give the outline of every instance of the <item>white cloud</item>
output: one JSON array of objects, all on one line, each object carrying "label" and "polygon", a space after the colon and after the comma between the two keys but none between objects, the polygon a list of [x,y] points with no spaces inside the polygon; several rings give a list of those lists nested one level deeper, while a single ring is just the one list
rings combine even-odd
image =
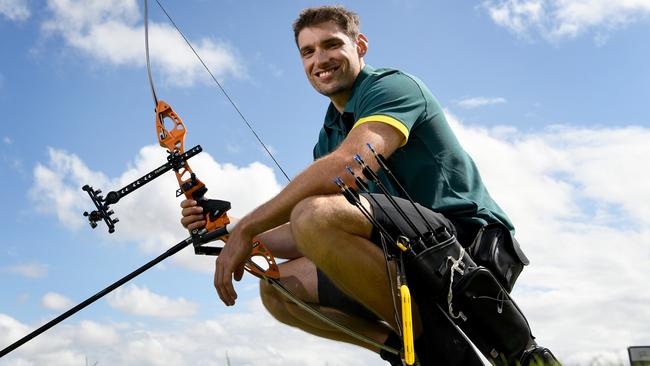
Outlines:
[{"label": "white cloud", "polygon": [[12,273],[18,274],[26,277],[33,278],[41,278],[46,276],[48,272],[48,266],[38,263],[26,263],[28,264],[23,264],[12,266],[2,268],[2,271]]},{"label": "white cloud", "polygon": [[0,0],[0,15],[1,15],[12,21],[23,21],[29,18],[31,14],[26,0]]},{"label": "white cloud", "polygon": [[556,41],[567,38],[573,38],[590,31],[594,32],[594,40],[601,45],[607,38],[606,32],[646,19],[650,18],[650,0],[576,0],[572,1],[562,0],[488,0],[483,2],[483,6],[488,12],[494,22],[521,37],[528,38],[534,32],[538,33],[547,40]]},{"label": "white cloud", "polygon": [[[110,324],[106,325],[89,321],[81,321],[80,324],[74,326],[63,323],[49,330],[23,345],[3,358],[3,365],[51,365],[55,366],[76,365],[83,365],[87,356],[105,348],[109,348],[120,340],[119,325]],[[0,343],[2,348],[16,341],[27,334],[41,324],[30,326],[23,324],[8,316],[0,313]]]},{"label": "white cloud", "polygon": [[119,333],[120,329],[119,325],[108,325],[99,323],[92,321],[84,320],[77,326],[78,331],[75,342],[77,344],[82,344],[92,346],[98,346],[105,347],[113,345],[120,341],[120,335]]},{"label": "white cloud", "polygon": [[[100,0],[49,0],[47,5],[53,17],[43,23],[43,28],[48,34],[61,36],[69,46],[103,62],[112,65],[145,66],[144,49],[144,28],[138,2],[134,0],[114,0],[110,1]],[[150,22],[149,40],[153,71],[161,71],[165,81],[177,85],[191,85],[201,80],[208,82],[203,68],[180,35],[169,24]],[[191,42],[217,79],[228,75],[239,77],[244,75],[243,62],[238,58],[234,49],[227,43],[206,38]]]},{"label": "white cloud", "polygon": [[[94,189],[102,189],[105,196],[110,190],[123,187],[166,162],[164,149],[153,145],[142,148],[131,167],[119,177],[110,179],[100,172],[91,171],[77,156],[55,149],[49,149],[49,160],[46,164],[39,163],[34,170],[35,181],[30,193],[39,211],[55,215],[62,224],[70,229],[78,229],[87,225],[81,213],[93,209],[92,204],[87,194],[79,188],[90,183]],[[148,253],[158,253],[167,249],[187,235],[180,225],[180,199],[174,196],[178,186],[174,173],[170,171],[111,206],[120,222],[116,224],[116,232],[110,236],[114,239],[138,242],[141,248]],[[280,188],[272,169],[260,163],[253,163],[245,167],[237,167],[231,164],[219,164],[208,153],[204,152],[192,158],[190,163],[194,171],[209,189],[208,197],[231,201],[233,207],[230,212],[233,216],[240,217],[278,192]],[[186,267],[206,272],[212,271],[213,258],[195,256],[191,250],[186,250],[173,257],[175,261]],[[96,231],[105,232],[105,225],[101,222]]]},{"label": "white cloud", "polygon": [[146,288],[141,288],[132,284],[126,288],[119,288],[108,296],[107,301],[114,308],[133,315],[157,317],[162,318],[179,318],[189,317],[195,314],[199,305],[190,302],[184,298],[172,299],[152,292]]},{"label": "white cloud", "polygon": [[12,143],[12,141],[10,137],[6,136],[4,136],[3,139],[3,143],[7,145],[11,145]]},{"label": "white cloud", "polygon": [[29,327],[21,323],[9,316],[4,314],[0,313],[0,338],[2,341],[2,345],[7,345],[11,342],[16,340],[28,333]]},{"label": "white cloud", "polygon": [[45,308],[53,310],[67,310],[75,304],[71,300],[63,295],[56,293],[52,292],[48,292],[47,294],[43,296],[42,300],[42,304]]},{"label": "white cloud", "polygon": [[[377,355],[358,347],[324,340],[280,324],[268,315],[256,299],[254,305],[240,304],[237,308],[239,312],[231,311],[221,316],[205,320],[187,320],[174,327],[166,326],[144,328],[138,324],[118,325],[110,323],[82,322],[78,325],[63,324],[54,328],[18,349],[5,358],[10,365],[33,364],[62,365],[84,364],[85,357],[102,365],[129,365],[134,364],[147,366],[160,365],[210,365],[226,363],[226,353],[232,365],[308,366],[341,365],[359,366],[386,365]],[[28,332],[28,327],[8,316],[0,314],[0,344],[7,344]],[[86,338],[90,332],[97,343],[88,342]]]},{"label": "white cloud", "polygon": [[49,292],[43,296],[41,303],[45,308],[53,310],[67,310],[75,304],[70,299],[62,295],[55,292]]},{"label": "white cloud", "polygon": [[459,100],[456,104],[460,107],[467,109],[471,109],[485,106],[489,105],[500,104],[506,103],[508,101],[502,97],[495,97],[491,98],[485,97],[470,97]]},{"label": "white cloud", "polygon": [[488,129],[464,125],[451,115],[450,120],[465,149],[473,156],[491,193],[513,220],[517,229],[517,236],[532,263],[523,273],[514,291],[514,297],[527,316],[540,343],[551,347],[565,364],[587,364],[597,356],[605,360],[624,359],[627,346],[643,343],[650,335],[647,325],[650,320],[650,294],[643,290],[650,275],[650,204],[649,171],[641,169],[650,151],[650,129],[639,127],[590,129],[555,125],[536,133],[524,133],[511,127]]}]

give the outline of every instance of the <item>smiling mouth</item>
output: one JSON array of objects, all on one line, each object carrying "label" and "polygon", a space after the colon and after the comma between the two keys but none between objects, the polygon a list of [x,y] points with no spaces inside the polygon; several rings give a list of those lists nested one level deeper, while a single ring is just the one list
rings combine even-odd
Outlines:
[{"label": "smiling mouth", "polygon": [[319,79],[326,79],[330,77],[337,69],[338,71],[338,67],[334,67],[326,70],[320,71],[315,73],[315,76]]}]

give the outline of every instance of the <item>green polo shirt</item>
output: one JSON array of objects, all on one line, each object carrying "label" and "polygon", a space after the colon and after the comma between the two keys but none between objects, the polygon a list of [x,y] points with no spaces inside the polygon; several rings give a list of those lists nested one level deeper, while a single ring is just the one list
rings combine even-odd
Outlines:
[{"label": "green polo shirt", "polygon": [[[375,69],[365,65],[354,82],[352,95],[341,115],[330,102],[314,153],[315,160],[335,150],[353,128],[365,122],[380,122],[390,124],[404,135],[404,143],[387,159],[394,174],[415,201],[458,222],[464,222],[481,225],[498,221],[503,223],[513,232],[514,227],[507,216],[490,196],[471,157],[464,151],[450,127],[440,106],[426,86],[415,77],[394,69]],[[387,177],[380,171],[381,180],[395,196],[402,196]],[[359,145],[360,150],[368,147]],[[377,187],[370,187],[375,192]]]}]

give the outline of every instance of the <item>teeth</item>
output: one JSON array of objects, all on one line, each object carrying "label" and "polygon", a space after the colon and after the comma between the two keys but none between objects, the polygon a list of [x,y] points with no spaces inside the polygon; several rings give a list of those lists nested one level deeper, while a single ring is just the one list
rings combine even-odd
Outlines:
[{"label": "teeth", "polygon": [[316,73],[316,76],[320,78],[327,77],[331,75],[334,71],[334,69],[330,69],[330,70],[319,72]]}]

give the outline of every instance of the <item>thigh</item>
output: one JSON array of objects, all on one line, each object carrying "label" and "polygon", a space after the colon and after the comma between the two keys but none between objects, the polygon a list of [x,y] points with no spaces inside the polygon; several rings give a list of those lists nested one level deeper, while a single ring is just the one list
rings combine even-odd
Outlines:
[{"label": "thigh", "polygon": [[[299,246],[302,244],[301,238],[310,238],[310,235],[316,235],[316,239],[322,238],[323,233],[327,233],[331,230],[343,231],[349,234],[369,238],[372,230],[372,225],[358,208],[348,202],[344,196],[336,194],[334,195],[325,195],[309,197],[299,202],[292,211],[290,221],[294,238]],[[369,209],[369,205],[366,203],[364,208]],[[363,197],[361,201],[366,201]]]}]

